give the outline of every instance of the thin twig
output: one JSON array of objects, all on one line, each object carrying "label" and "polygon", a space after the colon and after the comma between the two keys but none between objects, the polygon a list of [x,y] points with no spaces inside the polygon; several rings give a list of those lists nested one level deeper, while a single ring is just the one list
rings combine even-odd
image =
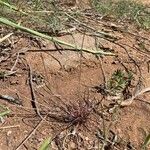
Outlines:
[{"label": "thin twig", "polygon": [[0,131],[2,129],[6,129],[15,128],[19,128],[21,126],[19,125],[15,125],[11,126],[8,126],[0,127]]},{"label": "thin twig", "polygon": [[17,64],[19,59],[19,53],[17,53],[17,57],[13,66],[10,71],[13,72],[15,67],[16,67]]},{"label": "thin twig", "polygon": [[19,150],[21,147],[21,146],[25,145],[24,144],[35,132],[43,122],[46,118],[48,116],[45,116],[45,117],[41,119],[37,125],[35,127],[23,141],[19,144],[15,150]]},{"label": "thin twig", "polygon": [[0,43],[4,41],[12,35],[14,34],[12,33],[10,33],[5,36],[1,38],[0,39]]},{"label": "thin twig", "polygon": [[82,55],[82,49],[84,45],[85,35],[84,33],[82,40],[80,52],[79,57],[79,64],[80,62],[79,67],[80,71],[79,72],[79,94],[81,97],[81,82],[82,70],[82,66],[81,68],[82,62],[82,57],[83,53]]},{"label": "thin twig", "polygon": [[[104,26],[108,27],[112,29],[114,28],[116,32],[117,31],[118,31],[122,33],[126,33],[130,35],[135,37],[144,39],[145,40],[150,41],[149,39],[143,36],[135,34],[136,33],[131,32],[125,28],[124,29],[121,25],[117,25],[111,22],[113,21],[110,21],[110,24],[108,21],[106,24],[105,19],[103,22],[102,18],[100,22],[98,19],[98,17],[103,17],[98,15],[100,14],[94,14],[94,17],[92,18],[94,21],[97,20],[95,21],[103,25]],[[93,11],[92,14],[88,14],[88,16],[90,16],[90,17],[88,17],[86,18],[91,20],[91,16],[92,16],[93,15]],[[84,15],[85,16],[86,16],[85,12]]]},{"label": "thin twig", "polygon": [[57,61],[60,66],[60,69],[63,69],[63,66],[59,60],[54,56],[50,53],[46,52],[45,53],[49,55],[53,58],[53,59]]},{"label": "thin twig", "polygon": [[100,33],[100,31],[96,31],[95,28],[91,27],[86,24],[82,22],[81,22],[69,14],[65,12],[64,13],[65,15],[72,19],[80,25],[81,25],[95,32],[96,33],[101,35],[101,37],[115,40],[116,39],[118,39],[112,35],[109,34],[101,31]]},{"label": "thin twig", "polygon": [[32,69],[30,65],[28,63],[29,69],[29,82],[31,91],[32,101],[31,102],[33,106],[34,107],[36,112],[40,117],[40,118],[44,118],[41,116],[37,103],[38,105],[36,98],[33,86],[32,78],[33,80],[32,75]]},{"label": "thin twig", "polygon": [[100,61],[101,67],[100,66],[102,73],[103,77],[105,86],[107,89],[107,79],[103,65],[103,62],[101,58],[100,57]]}]

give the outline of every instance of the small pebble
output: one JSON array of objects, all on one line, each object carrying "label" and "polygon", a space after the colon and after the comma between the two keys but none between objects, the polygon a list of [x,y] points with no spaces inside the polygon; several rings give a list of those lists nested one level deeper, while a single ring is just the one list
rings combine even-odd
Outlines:
[{"label": "small pebble", "polygon": [[8,136],[12,134],[12,131],[10,129],[7,133],[7,137]]}]

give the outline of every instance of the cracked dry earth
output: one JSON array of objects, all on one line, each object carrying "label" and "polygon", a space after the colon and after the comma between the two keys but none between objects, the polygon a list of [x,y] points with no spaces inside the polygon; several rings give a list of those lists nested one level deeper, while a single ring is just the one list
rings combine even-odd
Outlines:
[{"label": "cracked dry earth", "polygon": [[[45,120],[40,124],[38,128],[25,143],[21,145],[20,150],[33,150],[38,149],[44,139],[48,137],[56,137],[51,144],[51,149],[67,149],[71,150],[80,149],[86,150],[87,149],[98,149],[98,147],[102,145],[103,140],[99,138],[100,131],[103,132],[105,123],[105,127],[108,131],[107,136],[110,142],[107,142],[107,148],[111,150],[116,149],[122,150],[129,149],[127,150],[133,149],[140,150],[143,142],[147,134],[150,133],[150,92],[145,93],[134,100],[132,104],[126,107],[120,107],[114,115],[107,111],[103,111],[101,107],[102,106],[107,109],[111,105],[112,101],[104,98],[102,101],[103,95],[96,91],[95,87],[104,84],[104,78],[102,70],[102,65],[105,72],[106,79],[109,79],[113,72],[118,69],[125,70],[125,68],[129,70],[133,73],[134,78],[132,82],[131,95],[133,92],[140,76],[140,78],[142,83],[140,88],[149,87],[150,85],[150,74],[149,70],[150,56],[149,34],[145,31],[130,28],[137,36],[117,31],[111,31],[112,34],[120,38],[117,42],[125,47],[126,49],[103,39],[98,39],[99,43],[104,46],[105,50],[110,50],[118,56],[105,56],[97,57],[91,54],[75,52],[76,51],[63,50],[65,51],[56,50],[54,44],[38,39],[27,36],[21,36],[15,35],[10,37],[10,41],[14,44],[9,47],[3,44],[3,48],[7,49],[9,57],[0,63],[0,70],[10,70],[16,59],[16,53],[21,51],[18,62],[15,68],[15,74],[5,77],[0,80],[0,94],[7,95],[17,98],[22,102],[22,106],[14,103],[10,103],[4,100],[0,100],[1,105],[7,106],[11,111],[9,115],[4,117],[0,125],[0,150],[13,150],[17,148],[37,125],[40,121],[40,117],[36,115],[31,102],[31,92],[29,80],[29,72],[28,65],[30,65],[32,72],[32,80],[38,107],[40,112],[45,116],[50,113],[57,114],[61,114],[63,113],[58,106],[65,106],[71,104],[75,105],[85,99],[87,99],[94,104],[98,102],[101,103],[97,108],[98,113],[92,112],[84,126],[68,127],[68,124],[54,118],[47,116]],[[95,37],[86,35],[83,41],[83,35],[79,33],[74,33],[74,38],[69,35],[58,37],[65,41],[79,45],[91,49],[95,49]],[[114,146],[111,139],[114,134],[117,139]],[[144,43],[145,49],[140,48],[139,46],[140,41]],[[73,132],[78,136],[68,136]],[[109,31],[109,29],[104,29]]]}]

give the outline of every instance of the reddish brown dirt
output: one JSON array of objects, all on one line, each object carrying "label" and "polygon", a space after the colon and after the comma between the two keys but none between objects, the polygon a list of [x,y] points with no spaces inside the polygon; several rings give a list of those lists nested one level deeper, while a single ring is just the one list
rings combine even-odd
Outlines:
[{"label": "reddish brown dirt", "polygon": [[[31,66],[35,79],[33,83],[35,90],[36,97],[40,111],[48,113],[53,113],[57,110],[59,114],[63,113],[56,107],[63,105],[72,104],[76,104],[80,101],[83,101],[83,96],[88,97],[94,103],[102,100],[102,95],[96,91],[93,87],[98,86],[104,82],[104,78],[102,73],[100,59],[97,59],[94,55],[85,53],[84,52],[82,58],[79,53],[71,51],[49,51],[43,52],[43,50],[50,50],[55,49],[54,45],[48,41],[36,40],[40,42],[40,47],[36,42],[28,37],[23,37],[15,35],[9,38],[12,43],[9,53],[10,53],[10,57],[5,61],[1,62],[0,66],[0,70],[10,70],[16,59],[16,52],[27,49],[28,51],[24,54],[20,54],[19,61],[15,69],[18,71],[14,75],[0,80],[0,94],[9,95],[15,97],[19,96],[19,98],[22,102],[23,106],[19,106],[16,104],[11,104],[0,98],[0,104],[8,107],[12,111],[9,115],[3,118],[4,122],[0,123],[0,150],[12,150],[16,149],[35,127],[41,119],[36,115],[31,103],[31,92],[29,84],[29,72],[27,63]],[[105,121],[105,126],[116,134],[121,141],[118,145],[120,150],[124,150],[130,142],[136,150],[140,150],[143,142],[147,134],[150,133],[150,101],[149,99],[150,93],[144,93],[129,106],[119,109],[117,114],[113,116],[107,112],[103,115],[107,118]],[[65,149],[72,150],[78,149],[83,150],[90,149],[98,149],[98,140],[95,135],[98,131],[98,128],[103,130],[103,117],[92,113],[85,125],[86,127],[83,126],[75,128],[80,138],[78,148],[74,141],[77,139],[69,140],[69,137],[64,141],[58,139],[70,133],[71,128],[63,130],[68,125],[52,119],[48,117],[43,121],[35,132],[20,148],[20,150],[33,150],[38,149],[42,142],[47,137],[53,137],[58,134],[57,140],[61,143],[57,145],[52,141],[52,150],[57,150],[59,146],[62,147],[62,141],[64,145]],[[146,88],[150,86],[150,73],[148,69],[150,58],[150,51],[142,52],[139,50],[133,48],[133,46],[137,46],[137,40],[143,40],[147,45],[147,49],[149,49],[149,35],[146,31],[140,30],[130,26],[128,29],[138,35],[147,38],[148,40],[144,40],[140,37],[136,37],[126,33],[122,33],[118,31],[110,31],[110,28],[98,23],[95,26],[94,21],[90,20],[89,23],[97,28],[101,29],[121,38],[118,43],[124,45],[126,44],[127,51],[132,58],[137,62],[140,68],[142,77],[142,81]],[[102,39],[100,39],[100,43],[106,48],[111,48],[119,57],[109,56],[105,56],[101,57],[107,80],[115,70],[120,69],[124,70],[124,67],[119,63],[122,62],[130,70],[133,72],[135,78],[133,81],[133,85],[135,85],[140,74],[139,72],[123,48]],[[83,37],[82,33],[74,33],[74,39],[70,35],[59,37],[61,39],[70,43],[74,43],[81,46]],[[91,49],[95,48],[95,38],[90,36],[85,36],[84,43],[83,42],[84,47]],[[105,99],[100,103],[107,106],[113,102]],[[102,113],[101,107],[97,109]],[[134,86],[130,91],[134,92]],[[112,150],[116,148],[108,148]]]}]

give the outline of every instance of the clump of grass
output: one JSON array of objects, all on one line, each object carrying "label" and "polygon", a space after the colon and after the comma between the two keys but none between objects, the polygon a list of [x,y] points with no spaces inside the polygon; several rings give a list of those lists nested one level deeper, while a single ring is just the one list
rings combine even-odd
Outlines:
[{"label": "clump of grass", "polygon": [[55,114],[57,115],[49,115],[50,118],[52,118],[57,121],[60,122],[68,124],[71,126],[80,126],[84,125],[83,126],[87,123],[89,118],[93,111],[93,103],[90,101],[89,100],[85,101],[76,103],[66,104],[62,103],[64,104],[61,106],[56,106],[59,107],[60,111]]},{"label": "clump of grass", "polygon": [[49,17],[45,17],[45,20],[48,24],[49,22],[49,27],[52,33],[54,34],[58,34],[59,31],[63,29],[62,21],[63,22],[60,18],[61,18],[59,13],[54,13],[56,12],[52,13],[53,14],[49,15]]},{"label": "clump of grass", "polygon": [[128,87],[131,82],[131,81],[133,78],[132,74],[129,72],[130,73],[126,73],[121,70],[116,70],[112,75],[112,76],[108,82],[107,83],[107,90],[111,95],[115,95],[118,94],[123,93],[124,90]]},{"label": "clump of grass", "polygon": [[0,7],[2,8],[0,12],[0,15],[7,18],[7,19],[14,20],[25,26],[30,27],[34,28],[32,29],[37,29],[41,31],[50,33],[55,34],[63,28],[64,28],[63,22],[65,19],[64,15],[62,15],[56,5],[53,0],[51,1],[40,0],[30,1],[21,1],[23,2],[15,1],[6,1],[4,2],[0,0]]},{"label": "clump of grass", "polygon": [[94,0],[90,2],[92,3],[92,5],[95,9],[95,10],[103,15],[107,15],[111,13],[109,12],[112,12],[113,5],[112,7],[113,3],[113,1],[111,0]]},{"label": "clump of grass", "polygon": [[150,14],[146,10],[147,7],[140,3],[134,2],[136,1],[128,0],[115,0],[117,1],[109,0],[93,0],[92,3],[93,8],[99,13],[100,13],[105,16],[112,17],[114,17],[116,20],[133,22],[137,25],[146,29],[149,29],[150,27]]}]

